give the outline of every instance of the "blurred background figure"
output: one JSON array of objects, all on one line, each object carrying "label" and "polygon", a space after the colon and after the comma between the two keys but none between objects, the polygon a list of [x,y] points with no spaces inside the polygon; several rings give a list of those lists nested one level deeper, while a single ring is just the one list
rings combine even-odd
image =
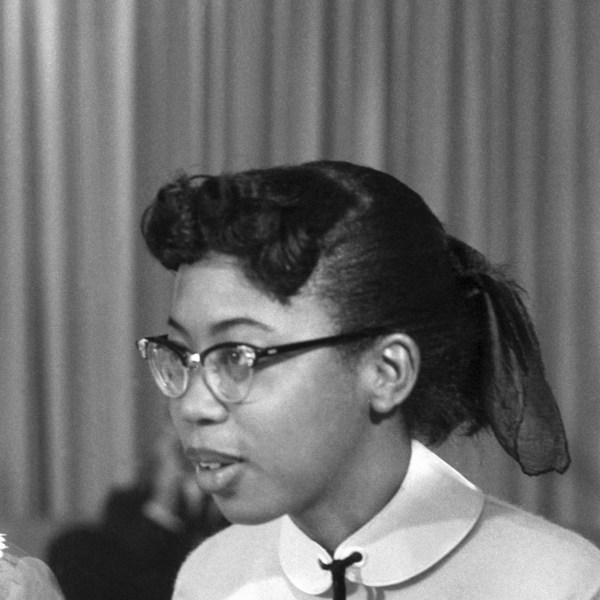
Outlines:
[{"label": "blurred background figure", "polygon": [[118,600],[123,599],[170,600],[175,576],[187,553],[200,542],[228,524],[210,497],[202,493],[193,479],[193,470],[182,454],[180,444],[171,428],[166,428],[158,440],[155,450],[143,468],[136,485],[113,490],[106,501],[101,519],[96,523],[72,526],[59,533],[49,544],[47,558],[58,579],[66,600]]}]

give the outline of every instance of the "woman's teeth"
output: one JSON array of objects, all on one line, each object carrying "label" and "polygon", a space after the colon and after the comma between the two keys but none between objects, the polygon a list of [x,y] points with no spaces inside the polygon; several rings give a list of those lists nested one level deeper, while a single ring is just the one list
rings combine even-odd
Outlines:
[{"label": "woman's teeth", "polygon": [[222,463],[214,462],[200,462],[199,465],[201,469],[208,470],[216,470],[222,467],[223,465]]}]

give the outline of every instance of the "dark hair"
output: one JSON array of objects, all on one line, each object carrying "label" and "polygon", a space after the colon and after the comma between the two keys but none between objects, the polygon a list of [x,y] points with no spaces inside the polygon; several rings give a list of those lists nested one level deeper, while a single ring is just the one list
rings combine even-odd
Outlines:
[{"label": "dark hair", "polygon": [[[544,378],[537,340],[516,286],[478,252],[446,233],[442,225],[418,194],[393,177],[373,169],[342,162],[322,161],[214,176],[179,176],[160,190],[153,204],[145,212],[141,227],[150,252],[169,270],[201,260],[212,252],[236,256],[248,279],[284,304],[307,283],[324,300],[342,332],[382,326],[409,334],[420,348],[422,363],[417,385],[400,410],[411,435],[429,444],[442,443],[454,429],[470,435],[490,424],[503,447],[531,473],[566,467],[568,459],[560,415]],[[524,415],[539,429],[539,437],[551,440],[557,450],[531,451],[532,429],[522,428]],[[529,391],[534,401],[527,402]]]},{"label": "dark hair", "polygon": [[459,426],[470,434],[489,424],[481,400],[479,360],[482,333],[481,300],[462,287],[453,255],[452,240],[419,195],[390,175],[369,168],[341,162],[323,161],[210,177],[181,175],[162,188],[143,218],[143,233],[151,253],[168,269],[175,270],[182,264],[195,263],[212,251],[237,257],[248,279],[284,304],[309,281],[327,302],[342,332],[389,324],[390,331],[401,330],[412,336],[422,354],[421,372],[414,391],[401,408],[410,434],[432,444],[441,442]]}]

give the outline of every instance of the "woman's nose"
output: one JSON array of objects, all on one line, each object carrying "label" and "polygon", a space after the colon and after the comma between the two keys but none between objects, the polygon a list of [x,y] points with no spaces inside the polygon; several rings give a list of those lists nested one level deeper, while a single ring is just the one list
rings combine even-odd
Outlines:
[{"label": "woman's nose", "polygon": [[211,390],[206,384],[200,373],[196,373],[184,395],[178,399],[173,401],[176,406],[175,410],[179,413],[180,418],[191,423],[208,422],[223,422],[227,417],[229,412],[227,406],[217,398]]}]

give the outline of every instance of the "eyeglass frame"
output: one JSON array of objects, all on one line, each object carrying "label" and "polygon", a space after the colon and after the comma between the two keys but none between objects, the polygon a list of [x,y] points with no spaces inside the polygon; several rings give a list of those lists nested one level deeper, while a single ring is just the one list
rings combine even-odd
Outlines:
[{"label": "eyeglass frame", "polygon": [[[189,390],[190,378],[190,372],[204,366],[205,359],[212,352],[225,348],[237,348],[241,346],[251,349],[254,353],[253,363],[248,365],[252,378],[258,362],[267,359],[299,351],[309,350],[330,345],[338,345],[394,332],[392,326],[379,326],[356,331],[295,342],[276,346],[260,347],[244,342],[224,342],[213,345],[201,352],[195,352],[178,343],[168,339],[167,334],[141,338],[136,341],[136,346],[143,359],[149,360],[147,350],[150,343],[161,345],[173,351],[180,360],[187,373],[186,384],[183,391],[177,396],[166,395],[171,398],[176,399],[180,398]],[[219,400],[227,404],[242,404],[247,397],[252,387],[253,379],[251,381],[246,394],[239,400],[231,400],[213,388],[203,375],[204,382]],[[151,370],[158,387],[164,393],[154,374]]]}]

